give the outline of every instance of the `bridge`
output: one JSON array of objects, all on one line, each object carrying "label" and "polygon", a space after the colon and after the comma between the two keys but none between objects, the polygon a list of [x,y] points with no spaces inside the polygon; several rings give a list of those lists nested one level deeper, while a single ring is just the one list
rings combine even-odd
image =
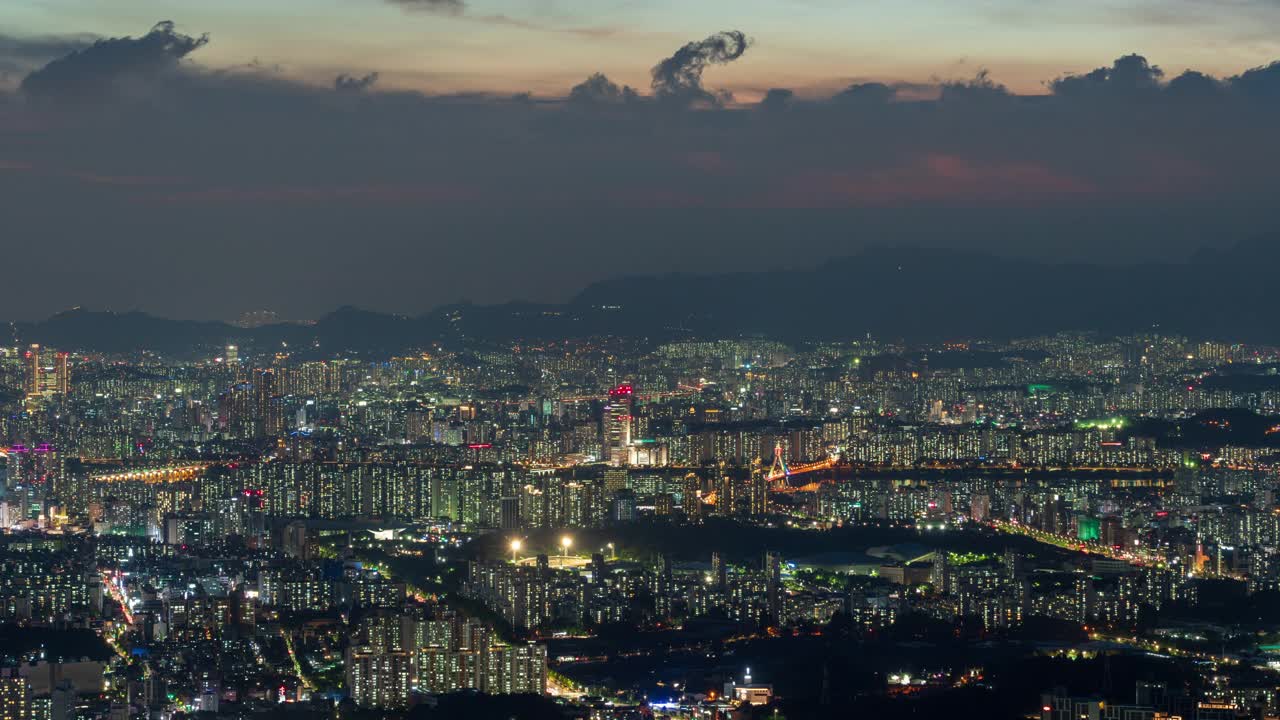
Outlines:
[{"label": "bridge", "polygon": [[783,456],[783,449],[780,443],[775,445],[773,465],[766,477],[770,492],[777,493],[813,492],[823,485],[831,482],[827,480],[816,481],[800,486],[791,486],[790,481],[791,477],[829,469],[837,465],[839,461],[839,456],[834,454],[823,460],[792,466],[787,465]]},{"label": "bridge", "polygon": [[198,477],[212,465],[208,463],[196,463],[188,465],[144,468],[94,476],[90,478],[92,482],[101,483],[142,482],[153,484],[160,484],[186,481]]},{"label": "bridge", "polygon": [[[679,384],[675,390],[643,393],[636,393],[632,396],[637,400],[658,400],[686,396],[696,394],[702,390],[702,386],[694,386]],[[561,403],[573,403],[597,401],[608,401],[611,397],[607,393],[586,395],[554,397],[549,400]],[[504,401],[504,405],[520,405],[531,402],[535,402],[537,398],[526,398],[521,400]]]}]

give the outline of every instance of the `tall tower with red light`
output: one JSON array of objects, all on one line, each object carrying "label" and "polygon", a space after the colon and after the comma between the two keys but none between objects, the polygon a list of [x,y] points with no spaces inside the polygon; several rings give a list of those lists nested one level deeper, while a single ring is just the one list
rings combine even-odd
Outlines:
[{"label": "tall tower with red light", "polygon": [[609,403],[605,410],[604,459],[613,467],[628,465],[631,440],[634,399],[634,390],[631,384],[624,383],[618,385],[609,392]]}]

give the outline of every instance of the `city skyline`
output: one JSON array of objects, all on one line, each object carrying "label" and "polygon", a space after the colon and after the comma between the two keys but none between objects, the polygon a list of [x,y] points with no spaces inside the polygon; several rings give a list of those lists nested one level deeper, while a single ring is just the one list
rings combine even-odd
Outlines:
[{"label": "city skyline", "polygon": [[494,710],[498,717],[692,720],[716,713],[824,719],[840,711],[869,716],[1149,720],[1266,717],[1280,709],[1277,627],[1280,525],[1280,345],[1146,333],[1112,337],[1095,331],[916,345],[873,337],[783,342],[763,337],[687,336],[675,341],[605,335],[546,341],[480,339],[467,333],[396,354],[194,342],[182,357],[141,342],[109,352],[69,344],[0,346],[0,689],[0,714],[20,720],[114,719],[148,712],[237,719],[268,710],[309,718],[461,717]]},{"label": "city skyline", "polygon": [[0,7],[0,553],[0,720],[1202,720],[1280,720],[1280,331],[1273,288],[1280,259],[1280,0],[218,0],[12,0]]}]

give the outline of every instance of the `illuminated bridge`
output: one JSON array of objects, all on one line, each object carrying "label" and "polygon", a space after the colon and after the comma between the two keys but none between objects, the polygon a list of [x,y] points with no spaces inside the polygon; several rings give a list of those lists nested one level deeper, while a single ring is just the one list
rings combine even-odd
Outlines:
[{"label": "illuminated bridge", "polygon": [[[638,400],[658,400],[695,394],[701,391],[702,386],[692,386],[680,384],[676,390],[644,393],[635,393],[634,398]],[[549,399],[561,403],[571,403],[609,400],[609,394],[587,395],[558,397]],[[533,402],[532,398],[522,400],[506,401],[506,405],[518,405]]]},{"label": "illuminated bridge", "polygon": [[144,468],[94,476],[90,480],[101,483],[138,482],[161,484],[188,481],[201,475],[212,465],[208,463],[196,463],[188,465]]},{"label": "illuminated bridge", "polygon": [[771,493],[783,493],[811,492],[831,481],[827,480],[814,481],[802,486],[792,486],[789,481],[791,477],[829,469],[839,464],[839,455],[834,453],[824,460],[792,466],[788,466],[783,458],[783,448],[779,443],[775,448],[773,465],[766,478]]}]

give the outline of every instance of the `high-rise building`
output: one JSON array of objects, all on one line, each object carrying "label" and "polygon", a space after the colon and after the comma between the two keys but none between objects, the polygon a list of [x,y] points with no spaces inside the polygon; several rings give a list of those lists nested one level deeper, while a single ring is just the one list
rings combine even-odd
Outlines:
[{"label": "high-rise building", "polygon": [[32,688],[27,678],[20,675],[16,668],[0,670],[0,720],[32,720],[33,716],[32,707]]},{"label": "high-rise building", "polygon": [[260,437],[276,437],[284,434],[284,400],[279,394],[276,379],[276,371],[272,369],[254,370],[252,382],[254,434]]},{"label": "high-rise building", "polygon": [[29,394],[37,394],[41,392],[42,384],[43,369],[40,358],[41,350],[39,344],[32,344],[29,348],[25,356],[26,374],[26,389]]},{"label": "high-rise building", "polygon": [[766,514],[768,507],[768,481],[761,464],[757,461],[752,464],[747,495],[748,512],[753,517],[759,517]]},{"label": "high-rise building", "polygon": [[770,618],[775,623],[781,622],[783,618],[783,591],[781,573],[781,554],[771,551],[766,553],[764,560],[764,570],[766,578],[766,593]]},{"label": "high-rise building", "polygon": [[619,385],[609,392],[609,402],[605,410],[605,460],[612,466],[621,466],[627,464],[629,457],[629,449],[631,438],[634,392],[632,385],[623,383]]},{"label": "high-rise building", "polygon": [[55,354],[55,392],[65,397],[69,394],[70,382],[68,363],[68,353],[59,351]]},{"label": "high-rise building", "polygon": [[604,490],[609,496],[628,488],[628,474],[626,469],[611,469],[604,472]]},{"label": "high-rise building", "polygon": [[69,393],[70,381],[68,360],[70,356],[65,352],[54,352],[50,356],[50,351],[37,344],[31,344],[24,358],[25,369],[24,386],[29,398],[33,399],[46,398],[57,396],[64,397]]},{"label": "high-rise building", "polygon": [[700,477],[694,473],[689,473],[685,476],[682,488],[682,508],[687,520],[691,522],[697,522],[701,520],[703,515],[703,504],[701,498],[702,482]]},{"label": "high-rise building", "polygon": [[347,678],[348,690],[354,702],[361,707],[384,709],[405,707],[409,705],[413,674],[412,661],[409,653],[401,651],[386,651],[374,648],[363,647],[350,650],[347,665]]},{"label": "high-rise building", "polygon": [[517,496],[503,497],[500,500],[500,515],[499,520],[500,528],[504,530],[513,530],[521,528],[520,498]]},{"label": "high-rise building", "polygon": [[738,513],[741,499],[740,484],[727,472],[722,470],[721,474],[716,485],[716,496],[715,506],[716,514],[725,517],[733,516]]}]

